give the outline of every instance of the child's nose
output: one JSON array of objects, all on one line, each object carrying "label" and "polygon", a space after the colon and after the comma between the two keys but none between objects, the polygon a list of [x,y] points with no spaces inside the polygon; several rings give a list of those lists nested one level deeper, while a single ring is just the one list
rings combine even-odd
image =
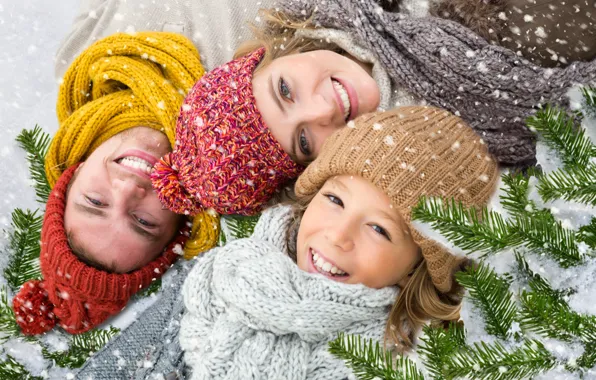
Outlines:
[{"label": "child's nose", "polygon": [[352,226],[348,223],[344,222],[340,222],[325,230],[325,236],[329,241],[330,243],[344,251],[350,251],[354,246],[354,232]]}]

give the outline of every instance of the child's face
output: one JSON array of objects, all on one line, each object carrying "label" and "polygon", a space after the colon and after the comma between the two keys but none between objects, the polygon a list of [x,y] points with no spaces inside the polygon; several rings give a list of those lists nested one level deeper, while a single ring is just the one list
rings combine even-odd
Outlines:
[{"label": "child's face", "polygon": [[274,137],[288,154],[297,162],[306,163],[316,158],[325,139],[338,128],[345,127],[347,122],[365,113],[375,111],[380,101],[380,91],[374,79],[362,66],[350,58],[328,50],[319,50],[310,52],[288,55],[274,60],[267,66],[255,73],[253,80],[253,91],[257,106],[265,123]]},{"label": "child's face", "polygon": [[360,283],[372,288],[380,288],[393,285],[405,286],[410,273],[421,258],[418,247],[411,237],[409,229],[396,209],[391,207],[389,197],[362,177],[342,175],[328,180],[310,203],[302,218],[297,237],[297,263],[302,270],[313,273],[320,273],[333,280],[354,284]]},{"label": "child's face", "polygon": [[65,228],[71,239],[72,248],[78,251],[83,261],[111,272],[124,273],[140,268],[158,256],[177,231],[179,216],[168,210],[163,208],[157,195],[152,188],[147,166],[153,166],[157,159],[170,151],[170,145],[164,133],[145,127],[137,127],[118,134],[101,144],[78,169],[70,184],[64,218]]}]

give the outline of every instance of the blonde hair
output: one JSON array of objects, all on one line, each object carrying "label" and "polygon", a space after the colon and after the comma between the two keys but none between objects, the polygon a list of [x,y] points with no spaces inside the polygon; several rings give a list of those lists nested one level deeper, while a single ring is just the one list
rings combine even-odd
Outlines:
[{"label": "blonde hair", "polygon": [[[449,292],[445,293],[440,292],[434,285],[423,255],[421,260],[414,269],[409,280],[401,290],[393,306],[387,321],[385,335],[385,346],[391,345],[396,352],[403,353],[412,349],[415,342],[415,334],[425,323],[429,322],[434,326],[447,326],[449,321],[454,321],[458,320],[464,288],[455,281]],[[308,206],[317,193],[304,197],[300,197],[291,203],[293,213],[293,217],[286,234],[289,255],[296,263],[297,259],[296,243],[298,232],[302,217]],[[464,259],[457,270],[463,270],[472,263],[469,259]]]},{"label": "blonde hair", "polygon": [[259,14],[263,22],[262,26],[258,26],[253,23],[249,24],[254,37],[253,39],[243,42],[237,49],[234,55],[234,59],[244,56],[257,49],[263,47],[265,48],[265,53],[261,61],[254,71],[255,73],[268,65],[275,59],[286,56],[316,50],[330,50],[339,53],[345,52],[335,44],[321,40],[306,39],[295,35],[296,30],[305,28],[314,29],[315,27],[312,23],[312,17],[305,20],[300,20],[292,19],[281,11],[273,9],[260,9]]}]

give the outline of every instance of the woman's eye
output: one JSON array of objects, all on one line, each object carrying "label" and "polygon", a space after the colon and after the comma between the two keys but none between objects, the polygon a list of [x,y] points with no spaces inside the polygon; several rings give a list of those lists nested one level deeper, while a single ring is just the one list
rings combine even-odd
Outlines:
[{"label": "woman's eye", "polygon": [[104,206],[104,204],[100,201],[91,197],[85,196],[86,200],[93,205],[99,207]]},{"label": "woman's eye", "polygon": [[281,96],[286,98],[287,99],[292,100],[290,87],[288,85],[282,77],[280,77],[279,82],[279,92]]},{"label": "woman's eye", "polygon": [[299,138],[299,147],[301,151],[305,156],[309,157],[311,154],[310,146],[304,130],[303,129],[300,133]]},{"label": "woman's eye", "polygon": [[331,202],[341,207],[343,207],[343,203],[341,199],[331,194],[325,194],[324,196]]},{"label": "woman's eye", "polygon": [[384,228],[377,225],[373,225],[371,226],[374,231],[383,236],[388,240],[391,241],[391,239],[388,233]]}]

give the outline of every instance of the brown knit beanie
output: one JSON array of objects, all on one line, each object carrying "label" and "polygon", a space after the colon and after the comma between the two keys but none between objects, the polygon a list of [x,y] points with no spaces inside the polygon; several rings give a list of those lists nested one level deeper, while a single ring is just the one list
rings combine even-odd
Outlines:
[{"label": "brown knit beanie", "polygon": [[444,110],[432,107],[401,107],[386,112],[363,115],[327,139],[318,158],[307,168],[297,181],[295,191],[298,198],[308,197],[317,193],[329,178],[340,175],[357,175],[366,179],[387,194],[411,230],[414,240],[420,247],[433,282],[438,290],[445,293],[451,290],[453,274],[464,259],[450,254],[442,245],[422,235],[411,226],[411,208],[417,204],[420,196],[453,198],[468,207],[473,206],[481,207],[487,203],[493,192],[498,175],[498,167],[482,140],[463,120]]}]

